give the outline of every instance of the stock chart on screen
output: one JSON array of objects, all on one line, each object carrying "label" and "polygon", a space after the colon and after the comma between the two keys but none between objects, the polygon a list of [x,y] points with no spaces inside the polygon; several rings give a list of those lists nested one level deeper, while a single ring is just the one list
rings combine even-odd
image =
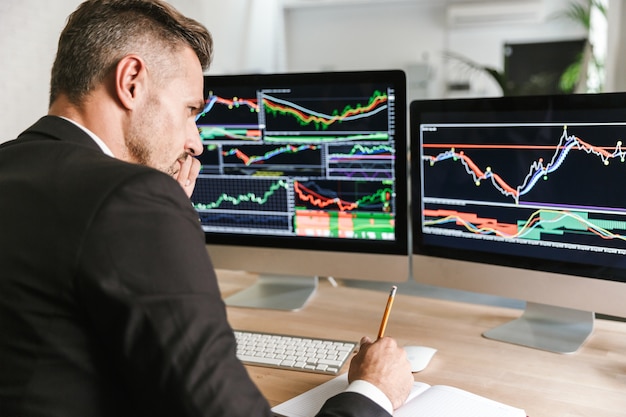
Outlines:
[{"label": "stock chart on screen", "polygon": [[200,160],[202,168],[192,200],[205,232],[277,236],[388,241],[396,239],[395,228],[397,209],[398,186],[406,187],[405,179],[398,179],[397,157],[404,158],[405,138],[397,139],[397,112],[405,112],[405,103],[397,108],[395,83],[342,74],[341,80],[334,79],[338,75],[319,73],[209,77],[205,78],[205,108],[196,121],[204,147]]},{"label": "stock chart on screen", "polygon": [[421,228],[419,240],[452,248],[491,251],[510,255],[533,254],[537,257],[561,261],[574,253],[586,253],[586,262],[608,266],[613,264],[616,255],[626,255],[626,209],[621,185],[626,171],[626,150],[623,142],[626,126],[620,114],[602,109],[542,109],[538,104],[534,110],[531,105],[514,112],[504,107],[469,111],[463,115],[455,109],[446,113],[423,113],[419,127],[418,162],[419,182],[413,185],[420,190],[416,198],[419,202],[418,223]]}]

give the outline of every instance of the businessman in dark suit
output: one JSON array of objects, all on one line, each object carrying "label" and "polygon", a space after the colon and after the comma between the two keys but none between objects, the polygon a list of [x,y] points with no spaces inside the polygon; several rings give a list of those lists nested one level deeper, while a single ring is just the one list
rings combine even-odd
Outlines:
[{"label": "businessman in dark suit", "polygon": [[[200,168],[195,157],[203,151],[194,118],[203,107],[203,73],[212,58],[212,39],[204,27],[157,0],[88,0],[71,15],[59,41],[59,49],[52,71],[49,113],[13,141],[0,145],[0,417],[73,416],[270,416],[269,406],[235,356],[235,344],[196,214],[188,201]],[[413,379],[404,353],[391,338],[363,342],[349,369],[350,389],[327,401],[319,416],[388,416],[407,396]]]}]

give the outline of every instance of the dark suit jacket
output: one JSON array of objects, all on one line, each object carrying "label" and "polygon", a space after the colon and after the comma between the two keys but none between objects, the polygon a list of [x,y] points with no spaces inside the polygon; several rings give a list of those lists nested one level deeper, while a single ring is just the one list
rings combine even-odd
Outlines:
[{"label": "dark suit jacket", "polygon": [[[0,417],[181,416],[270,416],[269,406],[235,356],[235,342],[206,249],[198,217],[180,186],[171,177],[152,169],[107,157],[83,131],[61,118],[46,116],[13,141],[0,145]],[[381,416],[388,415],[370,400],[358,394],[344,393],[328,401],[319,416]]]}]

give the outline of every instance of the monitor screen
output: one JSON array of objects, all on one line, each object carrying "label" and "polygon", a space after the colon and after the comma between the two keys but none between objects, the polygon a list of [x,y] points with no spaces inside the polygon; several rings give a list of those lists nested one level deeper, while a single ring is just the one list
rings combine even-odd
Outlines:
[{"label": "monitor screen", "polygon": [[406,80],[402,70],[374,71],[205,76],[205,108],[196,121],[205,148],[200,158],[202,167],[192,199],[193,205],[198,212],[212,259],[218,268],[241,269],[265,274],[297,275],[402,281],[408,279],[408,257],[406,125]]},{"label": "monitor screen", "polygon": [[410,107],[412,168],[414,278],[420,281],[431,280],[439,284],[522,299],[543,304],[626,316],[626,199],[621,189],[626,168],[622,139],[626,137],[626,93],[589,95],[563,95],[420,101],[413,102]]}]

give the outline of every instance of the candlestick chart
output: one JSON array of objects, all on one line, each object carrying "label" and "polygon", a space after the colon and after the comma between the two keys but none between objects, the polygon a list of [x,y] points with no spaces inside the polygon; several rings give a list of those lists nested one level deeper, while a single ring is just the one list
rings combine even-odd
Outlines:
[{"label": "candlestick chart", "polygon": [[202,166],[192,200],[205,231],[294,236],[379,240],[395,240],[396,190],[396,111],[394,86],[382,83],[353,84],[344,83],[323,87],[316,85],[278,86],[209,86],[203,110],[196,121],[205,151],[199,156]]},{"label": "candlestick chart", "polygon": [[622,123],[553,123],[495,124],[435,124],[421,126],[420,164],[422,195],[422,223],[425,232],[443,236],[456,236],[478,239],[563,248],[584,248],[595,251],[617,251],[626,254],[626,200],[621,185],[626,173],[626,154],[622,140],[626,133],[626,126]]}]

